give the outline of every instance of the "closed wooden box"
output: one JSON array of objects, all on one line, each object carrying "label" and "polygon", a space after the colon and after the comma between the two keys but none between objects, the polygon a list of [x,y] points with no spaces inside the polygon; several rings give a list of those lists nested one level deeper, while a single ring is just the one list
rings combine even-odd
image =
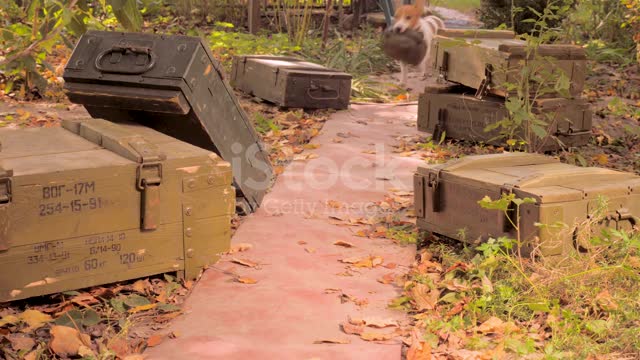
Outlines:
[{"label": "closed wooden box", "polygon": [[569,96],[578,98],[583,92],[587,69],[587,61],[584,49],[580,46],[560,44],[541,45],[534,51],[523,41],[515,38],[514,33],[509,31],[487,30],[441,29],[434,38],[432,54],[435,73],[445,80],[464,85],[480,91],[500,96],[507,96],[515,91],[509,89],[509,85],[523,87],[522,69],[526,66],[531,75],[529,79],[538,78],[544,80],[530,83],[530,96],[535,97],[560,97],[560,93],[554,90],[561,73],[569,80]]},{"label": "closed wooden box", "polygon": [[96,119],[63,122],[64,128],[0,129],[0,176],[0,302],[103,284],[167,272],[176,272],[188,278],[196,278],[203,267],[216,261],[219,253],[227,251],[230,241],[230,220],[234,210],[235,194],[230,165],[214,153],[177,140],[148,128],[133,124],[119,125]]},{"label": "closed wooden box", "polygon": [[[621,230],[630,230],[639,224],[640,208],[640,176],[608,169],[591,167],[579,167],[561,163],[557,159],[539,154],[515,153],[503,154],[469,156],[443,164],[418,168],[414,178],[415,202],[417,225],[421,229],[472,244],[479,244],[491,237],[496,238],[504,236],[513,239],[517,238],[517,225],[522,243],[522,254],[527,255],[534,251],[545,256],[566,256],[579,249],[576,239],[584,238],[581,233],[587,229],[611,228]],[[498,200],[503,193],[514,193],[517,199],[534,198],[536,204],[522,204],[517,217],[514,204],[510,204],[508,213],[480,208],[478,202],[486,196]],[[603,211],[602,221],[587,227],[580,225],[595,216],[598,211]],[[607,206],[602,206],[600,197],[605,200]]]},{"label": "closed wooden box", "polygon": [[310,109],[320,109],[324,108],[343,109],[348,108],[351,90],[351,75],[291,57],[271,56],[256,56],[240,56],[234,58],[231,79],[232,86],[241,91],[284,107]]}]

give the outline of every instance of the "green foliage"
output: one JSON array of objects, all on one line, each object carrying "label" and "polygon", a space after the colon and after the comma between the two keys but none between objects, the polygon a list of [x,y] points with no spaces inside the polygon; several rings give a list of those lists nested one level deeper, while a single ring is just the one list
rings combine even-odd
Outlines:
[{"label": "green foliage", "polygon": [[[479,15],[479,20],[482,21],[487,28],[497,28],[503,26],[514,29],[518,34],[531,33],[535,31],[534,26],[528,19],[536,19],[549,5],[554,0],[481,0]],[[559,27],[562,21],[563,17],[556,17],[554,18],[549,18],[546,26],[552,28]],[[566,3],[571,4],[574,0],[567,0]]]},{"label": "green foliage", "polygon": [[[428,334],[454,333],[460,329],[467,331],[489,318],[496,317],[518,329],[510,334],[510,326],[503,326],[505,347],[521,357],[533,353],[552,359],[578,359],[602,356],[632,357],[640,351],[640,342],[636,336],[640,330],[640,312],[637,306],[640,290],[636,283],[640,278],[640,231],[602,230],[600,225],[610,211],[606,199],[598,198],[586,222],[571,225],[583,233],[587,244],[581,252],[563,258],[523,260],[512,251],[519,240],[502,237],[486,241],[471,252],[461,251],[439,244],[431,244],[429,248],[435,258],[440,259],[445,270],[463,262],[467,264],[465,270],[446,273],[443,284],[457,284],[457,293],[449,292],[440,299],[443,314],[455,307],[455,299],[465,299],[466,306],[459,315],[452,317],[429,317],[423,322]],[[533,199],[518,199],[510,194],[495,200],[486,198],[479,202],[483,208],[506,212],[510,207],[510,203],[522,204],[531,203]],[[492,344],[485,336],[468,338],[466,349],[487,349]],[[540,329],[548,329],[549,337],[533,344],[529,336],[517,336],[523,333],[534,334]],[[443,301],[447,296],[454,301]]]},{"label": "green foliage", "polygon": [[287,34],[279,33],[270,34],[264,33],[256,35],[238,31],[234,31],[234,25],[229,23],[220,22],[216,22],[214,30],[208,36],[209,43],[214,54],[223,64],[226,70],[231,71],[231,62],[234,56],[248,55],[252,54],[259,55],[291,55],[301,50],[301,47],[291,43]]},{"label": "green foliage", "polygon": [[[23,98],[27,92],[36,92],[42,95],[47,87],[49,81],[42,75],[48,70],[53,73],[53,67],[45,61],[56,45],[63,43],[71,45],[68,36],[78,36],[85,32],[88,25],[103,25],[94,18],[95,8],[90,10],[86,0],[67,0],[63,1],[49,0],[37,0],[25,1],[19,4],[10,0],[3,0],[3,6],[0,10],[0,15],[5,23],[1,31],[1,43],[4,49],[3,58],[0,62],[0,70],[5,77],[4,86],[5,93],[13,90],[14,84],[21,83],[21,94]],[[104,1],[94,5],[99,5],[104,12],[112,11],[126,30],[138,31],[142,24],[142,19],[135,0],[114,0],[108,5]]]},{"label": "green foliage", "polygon": [[418,233],[414,226],[408,225],[403,226],[395,226],[387,229],[386,237],[396,241],[402,245],[415,244],[417,243]]},{"label": "green foliage", "polygon": [[276,132],[280,131],[280,127],[271,119],[266,118],[265,116],[256,111],[254,119],[254,126],[257,132],[264,135],[271,131]]},{"label": "green foliage", "polygon": [[525,58],[519,62],[519,72],[514,74],[515,82],[505,83],[503,90],[508,94],[505,106],[509,116],[489,126],[484,130],[489,131],[499,129],[500,133],[499,138],[504,138],[513,150],[526,150],[532,152],[537,152],[544,148],[547,142],[560,140],[553,137],[551,130],[554,126],[559,109],[541,112],[536,110],[536,101],[540,98],[554,93],[555,98],[559,96],[569,98],[570,80],[567,75],[557,66],[554,57],[541,55],[539,47],[551,42],[559,36],[559,32],[555,29],[549,28],[549,23],[561,19],[569,10],[569,6],[561,5],[562,1],[549,0],[549,5],[540,12],[532,10],[537,18],[529,19],[528,23],[532,25],[531,34],[522,34],[521,38],[525,41]]}]

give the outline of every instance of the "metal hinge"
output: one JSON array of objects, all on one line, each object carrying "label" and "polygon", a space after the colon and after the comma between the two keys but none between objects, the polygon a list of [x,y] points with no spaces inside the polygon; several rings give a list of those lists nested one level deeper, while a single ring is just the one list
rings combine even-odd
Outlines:
[{"label": "metal hinge", "polygon": [[427,187],[431,201],[431,210],[435,213],[439,212],[441,208],[440,203],[441,203],[440,198],[440,188],[439,184],[440,180],[440,174],[441,170],[437,170],[433,172],[429,172],[428,176]]},{"label": "metal hinge", "polygon": [[492,80],[492,76],[493,68],[492,64],[486,64],[485,69],[485,76],[477,90],[475,97],[479,99],[483,98],[487,93],[491,84]]},{"label": "metal hinge", "polygon": [[10,203],[12,200],[12,183],[11,178],[13,174],[13,170],[5,170],[0,167],[0,205]]}]

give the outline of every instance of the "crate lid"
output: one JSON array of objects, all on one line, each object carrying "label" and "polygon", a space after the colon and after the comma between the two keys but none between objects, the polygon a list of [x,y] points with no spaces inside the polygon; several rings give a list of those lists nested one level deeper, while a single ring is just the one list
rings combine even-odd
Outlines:
[{"label": "crate lid", "polygon": [[[63,171],[128,165],[143,162],[142,156],[157,157],[158,161],[183,159],[199,157],[208,157],[222,163],[226,162],[209,151],[178,140],[138,124],[116,124],[100,119],[64,120],[61,128],[0,129],[0,140],[3,145],[3,150],[0,154],[0,167],[13,170],[13,176],[38,174]],[[221,172],[231,172],[230,167],[220,167]]]},{"label": "crate lid", "polygon": [[[496,30],[468,29],[440,29],[437,34],[439,38],[438,41],[446,46],[459,46],[464,43],[492,50],[496,50],[511,58],[519,59],[524,58],[532,59],[535,55],[555,58],[559,60],[586,60],[586,53],[584,48],[580,46],[568,44],[544,44],[539,46],[536,50],[534,55],[528,47],[526,42],[516,38],[512,31]],[[450,42],[445,40],[450,38]]]},{"label": "crate lid", "polygon": [[250,56],[245,58],[247,62],[253,62],[265,65],[275,69],[279,72],[286,72],[287,74],[295,76],[300,75],[341,77],[342,78],[351,78],[352,76],[346,73],[317,64],[291,57],[265,56]]},{"label": "crate lid", "polygon": [[535,197],[540,203],[549,203],[590,199],[595,199],[599,196],[614,197],[626,196],[632,192],[640,191],[640,177],[634,174],[593,167],[579,167],[562,163],[557,159],[539,154],[517,153],[498,154],[470,156],[426,169],[420,171],[437,171],[441,176],[441,180],[462,181],[471,181],[478,184],[484,184],[485,188],[517,190],[520,196]]}]

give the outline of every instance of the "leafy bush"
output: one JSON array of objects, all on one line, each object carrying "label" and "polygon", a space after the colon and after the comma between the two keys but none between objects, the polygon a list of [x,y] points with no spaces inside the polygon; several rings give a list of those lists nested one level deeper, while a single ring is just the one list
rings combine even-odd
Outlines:
[{"label": "leafy bush", "polygon": [[113,14],[124,28],[131,31],[138,31],[142,24],[142,18],[135,0],[110,0],[108,4],[103,1],[90,7],[86,0],[67,0],[63,1],[47,0],[30,0],[25,1],[1,0],[0,15],[4,23],[0,35],[0,43],[2,47],[0,54],[0,69],[3,79],[5,93],[13,91],[14,84],[20,84],[22,98],[31,92],[41,96],[45,91],[49,81],[44,77],[55,71],[46,60],[52,53],[56,45],[64,43],[71,47],[70,37],[78,36],[85,32],[88,25],[103,27],[102,21],[93,17],[98,11],[102,14]]},{"label": "leafy bush", "polygon": [[[482,21],[487,28],[496,28],[505,26],[509,28],[513,27],[517,34],[530,33],[533,29],[533,24],[524,20],[531,19],[537,19],[544,9],[548,7],[550,0],[481,0],[479,12],[479,20]],[[562,19],[552,19],[547,24],[548,27],[558,27],[561,23]],[[574,0],[566,0],[568,4]]]},{"label": "leafy bush", "polygon": [[563,24],[565,40],[586,45],[586,49],[590,58],[600,61],[612,61],[618,63],[627,63],[631,60],[630,51],[634,45],[632,28],[626,25],[628,10],[623,3],[630,0],[614,1],[588,0],[578,0]]}]

